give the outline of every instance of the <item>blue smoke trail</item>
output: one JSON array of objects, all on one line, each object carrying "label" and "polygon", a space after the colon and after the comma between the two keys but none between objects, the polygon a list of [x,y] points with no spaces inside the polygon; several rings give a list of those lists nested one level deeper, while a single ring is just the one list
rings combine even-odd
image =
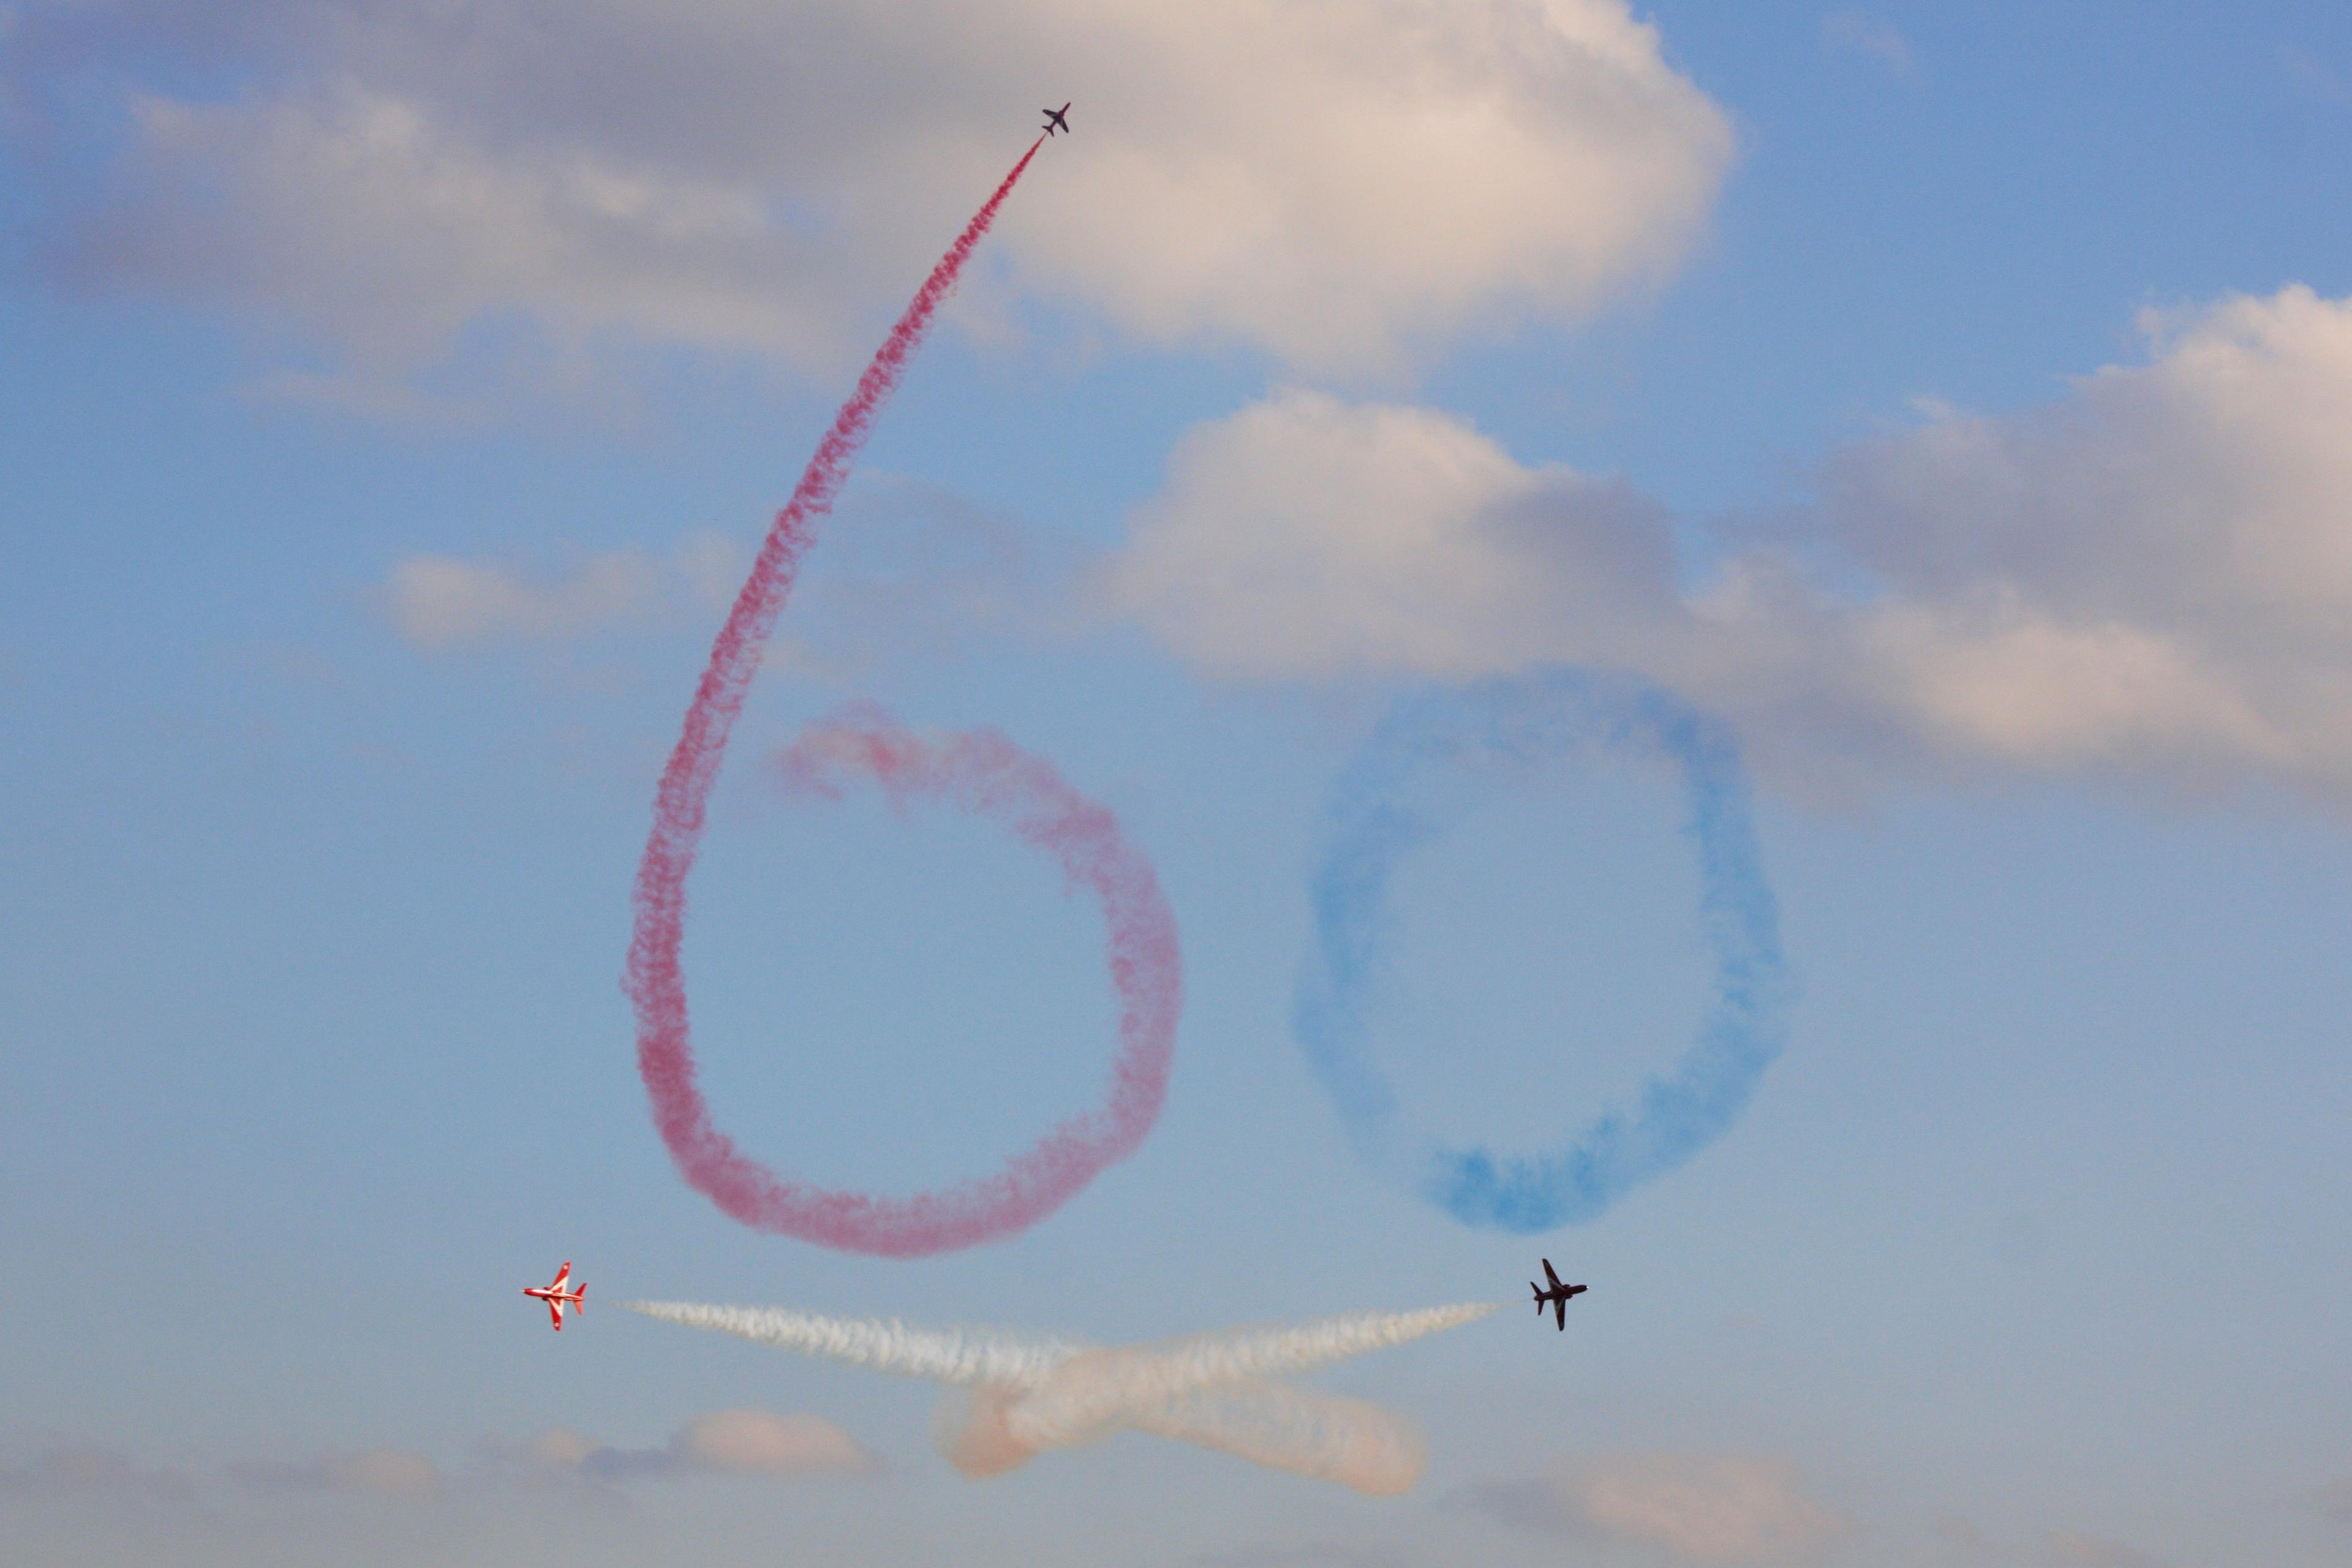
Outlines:
[{"label": "blue smoke trail", "polygon": [[[1762,873],[1737,743],[1726,726],[1664,690],[1631,679],[1559,668],[1402,700],[1340,776],[1326,809],[1322,852],[1310,886],[1319,943],[1301,979],[1295,1017],[1297,1036],[1360,1153],[1465,1224],[1525,1235],[1594,1219],[1632,1189],[1678,1167],[1728,1129],[1782,1047],[1786,985],[1772,895]],[[1717,973],[1713,997],[1693,1046],[1671,1072],[1647,1081],[1631,1115],[1610,1110],[1551,1151],[1511,1156],[1446,1145],[1407,1130],[1392,1089],[1365,1050],[1365,995],[1387,942],[1386,886],[1397,864],[1458,822],[1474,801],[1473,781],[1598,749],[1657,754],[1677,766],[1685,787],[1685,829],[1696,845],[1702,874],[1700,914]]]}]

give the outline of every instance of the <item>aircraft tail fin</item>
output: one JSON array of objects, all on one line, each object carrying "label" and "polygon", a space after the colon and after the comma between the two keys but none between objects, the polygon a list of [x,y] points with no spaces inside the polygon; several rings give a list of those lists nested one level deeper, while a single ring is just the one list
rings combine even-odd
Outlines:
[{"label": "aircraft tail fin", "polygon": [[575,1313],[584,1312],[584,1306],[585,1284],[583,1280],[575,1286],[576,1298],[572,1304]]}]

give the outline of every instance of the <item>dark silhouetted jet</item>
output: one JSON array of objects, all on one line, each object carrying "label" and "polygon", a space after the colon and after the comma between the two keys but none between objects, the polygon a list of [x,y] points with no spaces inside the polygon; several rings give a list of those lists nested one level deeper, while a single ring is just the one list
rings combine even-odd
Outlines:
[{"label": "dark silhouetted jet", "polygon": [[1040,111],[1046,115],[1046,123],[1043,128],[1048,136],[1054,135],[1057,129],[1063,132],[1068,132],[1070,129],[1065,117],[1071,105],[1066,101],[1060,110],[1045,109]]},{"label": "dark silhouetted jet", "polygon": [[1539,1318],[1547,1304],[1554,1309],[1559,1329],[1565,1331],[1565,1308],[1570,1299],[1587,1290],[1589,1287],[1580,1284],[1563,1285],[1548,1259],[1541,1259],[1543,1270],[1549,1286],[1549,1290],[1537,1286],[1531,1281],[1530,1286]]}]

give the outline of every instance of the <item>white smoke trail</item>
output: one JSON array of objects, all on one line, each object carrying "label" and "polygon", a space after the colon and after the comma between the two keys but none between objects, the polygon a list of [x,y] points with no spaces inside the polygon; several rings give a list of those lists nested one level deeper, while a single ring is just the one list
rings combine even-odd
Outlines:
[{"label": "white smoke trail", "polygon": [[1079,1444],[1127,1422],[1133,1413],[1173,1401],[1196,1389],[1297,1373],[1466,1324],[1498,1310],[1498,1304],[1482,1302],[1391,1314],[1363,1312],[1294,1325],[1260,1326],[1193,1336],[1153,1345],[1078,1352],[1054,1367],[1034,1392],[1007,1411],[1007,1427],[1015,1439],[1035,1449]]},{"label": "white smoke trail", "polygon": [[938,1447],[958,1469],[972,1479],[1004,1473],[1046,1449],[1077,1446],[1128,1427],[1209,1447],[1282,1469],[1382,1496],[1402,1492],[1417,1480],[1426,1458],[1419,1434],[1404,1418],[1363,1402],[1267,1381],[1472,1322],[1497,1310],[1497,1304],[1471,1304],[1402,1313],[1359,1313],[1303,1323],[1236,1329],[1142,1346],[1099,1349],[1070,1341],[914,1328],[897,1320],[835,1319],[772,1309],[626,1301],[626,1310],[847,1364],[927,1379],[966,1391],[944,1403],[933,1425]]},{"label": "white smoke trail", "polygon": [[619,1303],[625,1310],[694,1328],[728,1333],[759,1343],[836,1363],[964,1387],[992,1384],[1023,1389],[1039,1385],[1054,1367],[1086,1347],[1052,1339],[1027,1340],[985,1331],[918,1329],[897,1320],[830,1318],[779,1309],[634,1301]]}]

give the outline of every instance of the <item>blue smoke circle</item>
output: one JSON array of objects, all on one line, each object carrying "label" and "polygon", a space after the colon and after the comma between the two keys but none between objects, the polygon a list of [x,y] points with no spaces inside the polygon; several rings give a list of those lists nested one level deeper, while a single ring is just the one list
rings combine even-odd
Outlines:
[{"label": "blue smoke circle", "polygon": [[[1627,678],[1559,668],[1401,700],[1342,773],[1326,807],[1321,848],[1311,888],[1318,944],[1300,980],[1295,1032],[1360,1153],[1466,1225],[1524,1234],[1593,1220],[1631,1190],[1678,1167],[1728,1129],[1782,1047],[1786,985],[1773,898],[1761,868],[1738,744],[1727,726],[1661,689]],[[1677,768],[1703,879],[1699,912],[1716,970],[1713,995],[1695,1042],[1672,1071],[1647,1081],[1633,1111],[1608,1110],[1551,1149],[1516,1156],[1445,1144],[1406,1127],[1392,1089],[1366,1051],[1365,994],[1386,946],[1388,880],[1401,860],[1459,822],[1489,778],[1603,750],[1661,756]]]}]

